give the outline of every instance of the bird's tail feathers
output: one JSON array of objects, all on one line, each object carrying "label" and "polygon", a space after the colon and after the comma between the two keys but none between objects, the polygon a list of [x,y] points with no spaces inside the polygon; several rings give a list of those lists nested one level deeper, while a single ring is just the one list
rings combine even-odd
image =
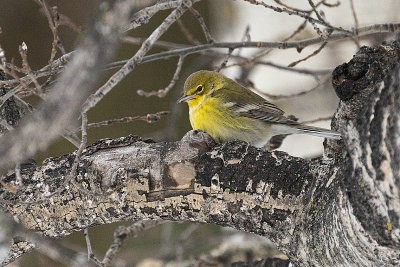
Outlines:
[{"label": "bird's tail feathers", "polygon": [[326,129],[312,126],[304,125],[300,124],[295,126],[300,132],[297,133],[306,133],[315,136],[326,138],[334,139],[338,140],[342,138],[340,133]]}]

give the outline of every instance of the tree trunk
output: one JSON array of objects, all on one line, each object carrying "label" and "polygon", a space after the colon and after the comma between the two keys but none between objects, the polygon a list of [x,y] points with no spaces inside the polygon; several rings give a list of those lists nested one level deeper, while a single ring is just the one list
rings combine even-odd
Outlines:
[{"label": "tree trunk", "polygon": [[[397,41],[374,48],[362,47],[350,62],[337,67],[333,74],[333,84],[341,100],[333,122],[333,128],[343,133],[343,141],[326,140],[324,157],[311,160],[293,157],[281,151],[269,152],[260,150],[240,141],[217,145],[204,132],[190,131],[180,142],[158,143],[130,136],[113,140],[109,139],[99,141],[87,148],[79,164],[77,177],[65,189],[63,183],[70,172],[74,157],[74,153],[46,160],[41,167],[31,164],[23,165],[21,171],[24,187],[15,194],[2,189],[2,208],[14,216],[26,227],[40,232],[47,236],[59,238],[91,226],[119,221],[149,218],[213,223],[254,233],[271,238],[296,266],[342,266],[400,265],[400,202],[399,198],[400,182],[400,69],[399,65],[400,49]],[[4,181],[11,184],[15,182],[15,174],[10,174]],[[49,197],[45,196],[60,188],[59,192]]]}]

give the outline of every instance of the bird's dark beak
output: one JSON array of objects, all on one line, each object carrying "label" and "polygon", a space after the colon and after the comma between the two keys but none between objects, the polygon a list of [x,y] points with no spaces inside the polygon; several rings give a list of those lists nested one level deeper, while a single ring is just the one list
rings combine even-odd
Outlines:
[{"label": "bird's dark beak", "polygon": [[194,95],[182,95],[177,101],[177,103],[187,102],[188,101],[193,99],[194,97]]}]

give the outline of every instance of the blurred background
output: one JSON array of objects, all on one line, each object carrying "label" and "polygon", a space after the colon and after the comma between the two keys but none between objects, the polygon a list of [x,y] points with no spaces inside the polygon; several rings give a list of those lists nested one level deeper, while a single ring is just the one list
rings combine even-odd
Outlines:
[{"label": "blurred background", "polygon": [[[102,100],[88,115],[89,123],[130,116],[144,115],[168,110],[170,114],[151,124],[141,121],[88,129],[89,144],[101,138],[114,138],[131,134],[160,141],[178,141],[190,128],[187,105],[176,105],[186,77],[195,71],[202,69],[215,70],[223,61],[228,49],[218,49],[219,54],[213,53],[190,55],[186,57],[179,80],[165,98],[138,96],[137,90],[149,91],[162,89],[168,85],[176,69],[177,58],[152,62],[140,65]],[[319,54],[297,65],[296,68],[327,72],[317,77],[279,69],[266,65],[240,66],[229,66],[239,61],[237,56],[252,57],[261,49],[236,49],[226,66],[221,72],[234,79],[250,81],[259,94],[290,95],[314,89],[309,93],[291,97],[271,98],[273,102],[290,114],[294,114],[301,122],[324,118],[329,119],[317,121],[314,125],[330,128],[330,118],[336,110],[338,100],[331,85],[330,74],[335,67],[349,60],[358,49],[358,43],[352,40],[329,43]],[[221,249],[221,243],[241,245],[261,244],[259,252],[250,246],[249,252],[237,260],[249,260],[274,254],[283,257],[267,240],[250,235],[241,234],[233,230],[211,225],[200,225],[170,223],[161,225],[137,238],[127,240],[118,258],[117,266],[131,266],[135,264],[154,266],[160,263],[148,259],[179,260],[199,258],[204,254],[209,255]],[[217,1],[202,1],[194,6],[202,15],[215,41],[280,41],[291,35],[305,20],[298,17],[274,12],[268,9],[241,1],[221,0]],[[28,59],[32,69],[36,70],[48,64],[53,38],[46,19],[34,1],[2,0],[0,4],[0,44],[6,54],[7,59],[17,65],[22,65],[17,46],[25,42],[28,47]],[[333,25],[349,29],[357,24],[361,27],[378,23],[400,23],[400,0],[375,1],[371,0],[353,0],[357,19],[356,23],[349,0],[343,0],[335,7],[321,7],[326,19]],[[93,13],[98,2],[93,0],[48,1],[48,6],[57,6],[59,12],[70,18],[73,27],[60,26],[60,38],[67,52],[73,51],[80,40],[87,21]],[[287,137],[280,149],[297,156],[314,157],[322,155],[323,139],[304,135]],[[285,66],[310,54],[318,48],[321,44],[304,48],[300,53],[294,49],[269,51],[261,60]],[[96,255],[102,258],[113,239],[113,232],[117,224],[94,227],[89,230]],[[38,163],[48,157],[55,157],[74,151],[75,147],[64,139],[60,139],[35,157]],[[17,261],[13,266],[61,266],[47,255],[35,252]],[[132,37],[146,38],[171,11],[159,12],[149,23],[127,34]],[[187,12],[180,21],[200,43],[206,42],[201,28],[193,15]],[[191,45],[176,22],[160,39],[171,43]],[[122,42],[113,60],[121,60],[131,58],[140,46],[132,43]],[[85,252],[86,248],[83,233],[79,232],[61,241],[65,246]],[[379,35],[358,40],[361,45],[372,45],[381,43],[389,35]],[[298,40],[318,36],[308,24],[293,40]],[[301,9],[309,9],[308,0],[287,0],[282,3]],[[108,70],[98,85],[103,84],[114,71]],[[31,96],[27,101],[34,106],[39,103],[39,99]],[[165,48],[155,47],[150,53],[162,52]],[[276,6],[273,0],[264,2]],[[185,245],[183,251],[174,248]],[[333,5],[339,2],[331,1]]]}]

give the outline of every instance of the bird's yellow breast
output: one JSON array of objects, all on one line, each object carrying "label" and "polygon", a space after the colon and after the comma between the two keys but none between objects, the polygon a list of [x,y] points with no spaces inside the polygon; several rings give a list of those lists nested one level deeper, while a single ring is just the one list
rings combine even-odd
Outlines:
[{"label": "bird's yellow breast", "polygon": [[212,136],[215,140],[225,142],[233,140],[242,140],[250,142],[256,138],[255,131],[258,127],[254,124],[260,124],[252,119],[244,117],[234,116],[228,109],[228,107],[223,106],[217,98],[208,97],[205,95],[200,98],[194,99],[189,102],[189,118],[193,129],[203,130]]}]

